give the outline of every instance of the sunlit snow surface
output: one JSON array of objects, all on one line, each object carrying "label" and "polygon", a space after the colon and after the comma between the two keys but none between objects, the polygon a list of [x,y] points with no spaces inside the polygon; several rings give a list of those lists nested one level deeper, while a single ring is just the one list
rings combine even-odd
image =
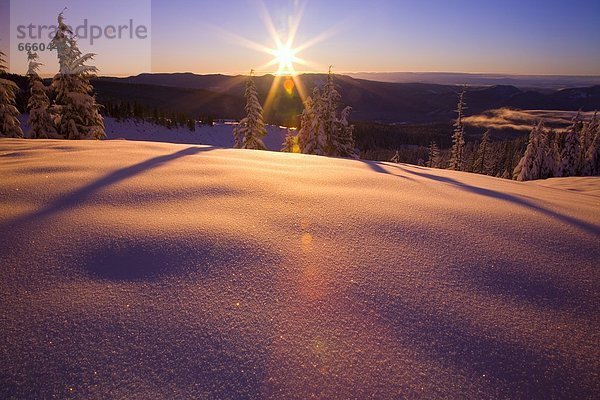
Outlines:
[{"label": "sunlit snow surface", "polygon": [[131,141],[58,141],[1,139],[0,146],[0,398],[323,398],[600,398],[599,378],[600,178],[550,180],[542,184],[516,182],[475,175],[396,164],[366,162],[279,153]]}]

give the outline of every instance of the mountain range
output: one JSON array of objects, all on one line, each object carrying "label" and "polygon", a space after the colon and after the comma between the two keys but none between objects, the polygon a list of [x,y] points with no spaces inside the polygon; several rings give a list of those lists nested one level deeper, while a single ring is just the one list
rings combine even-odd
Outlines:
[{"label": "mountain range", "polygon": [[[159,74],[142,74],[125,78],[99,77],[94,82],[99,103],[124,101],[135,102],[164,110],[182,112],[192,116],[209,115],[217,118],[240,119],[244,113],[245,76],[203,75],[188,73],[163,73]],[[370,121],[395,124],[446,122],[454,118],[458,92],[462,86],[425,83],[407,83],[385,82],[354,78],[346,75],[336,75],[334,79],[339,88],[343,104],[353,107],[352,119],[356,121]],[[575,110],[592,111],[600,108],[600,85],[556,90],[541,89],[522,89],[512,85],[467,86],[466,100],[468,109],[467,115],[474,115],[491,109],[502,108],[552,110]],[[301,99],[296,88],[289,93],[282,88],[286,78],[278,79],[280,87],[275,93],[271,105],[265,111],[265,119],[271,123],[290,126],[296,125],[303,108]],[[297,77],[309,95],[315,86],[323,86],[328,76],[324,74],[304,74]],[[254,78],[261,99],[265,101],[275,78],[272,74]]]}]

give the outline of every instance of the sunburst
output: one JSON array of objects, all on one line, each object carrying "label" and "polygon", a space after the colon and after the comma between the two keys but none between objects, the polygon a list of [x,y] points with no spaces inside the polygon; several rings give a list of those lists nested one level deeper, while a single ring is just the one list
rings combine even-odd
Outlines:
[{"label": "sunburst", "polygon": [[296,35],[301,22],[306,2],[302,3],[294,14],[287,18],[290,23],[286,31],[280,33],[276,29],[270,14],[263,1],[259,0],[257,4],[262,19],[274,46],[270,47],[250,40],[244,37],[228,32],[221,32],[236,43],[248,48],[262,52],[272,57],[268,62],[253,69],[258,72],[271,73],[275,76],[263,107],[265,111],[269,109],[277,91],[282,89],[292,96],[296,90],[303,102],[306,98],[306,93],[297,67],[304,67],[309,71],[322,70],[321,66],[303,59],[300,55],[301,52],[327,39],[336,33],[337,27],[332,28],[303,43],[296,45]]},{"label": "sunburst", "polygon": [[294,63],[298,63],[302,61],[296,55],[298,51],[292,48],[287,45],[283,45],[277,49],[272,50],[271,54],[275,57],[273,61],[279,65],[275,75],[295,75],[296,73],[294,66]]}]

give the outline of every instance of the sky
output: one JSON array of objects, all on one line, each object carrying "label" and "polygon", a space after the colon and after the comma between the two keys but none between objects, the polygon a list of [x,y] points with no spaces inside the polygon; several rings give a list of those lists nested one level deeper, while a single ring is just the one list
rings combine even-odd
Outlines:
[{"label": "sky", "polygon": [[[298,71],[325,71],[332,64],[337,72],[388,72],[395,71],[530,74],[600,75],[600,1],[581,0],[557,1],[507,0],[503,1],[431,0],[326,0],[140,0],[95,2],[84,0],[12,0],[0,0],[0,48],[6,52],[10,43],[15,49],[20,40],[14,37],[16,22],[28,18],[39,24],[43,21],[55,22],[57,13],[66,6],[67,21],[78,25],[85,17],[103,27],[132,20],[148,26],[149,34],[145,41],[99,39],[94,45],[84,41],[80,45],[82,51],[96,53],[101,75],[128,75],[144,72],[247,73],[251,68],[260,73],[277,72],[278,62],[269,64],[275,56],[260,47],[276,48],[275,34],[285,42],[293,22],[302,14],[291,50],[306,43],[312,44],[295,55],[307,65],[296,62],[292,66]],[[11,50],[11,69],[24,69],[26,57]],[[48,54],[44,61],[49,75],[56,66]],[[4,22],[10,14],[10,31]],[[269,19],[275,29],[269,30]]]}]

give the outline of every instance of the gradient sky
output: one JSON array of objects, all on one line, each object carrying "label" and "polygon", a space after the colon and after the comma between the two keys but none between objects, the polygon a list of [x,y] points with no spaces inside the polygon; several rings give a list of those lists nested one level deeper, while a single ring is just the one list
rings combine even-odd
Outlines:
[{"label": "gradient sky", "polygon": [[[267,9],[278,32],[285,38],[292,17],[305,5],[295,44],[299,45],[325,32],[328,37],[298,55],[311,63],[309,67],[297,66],[300,70],[324,71],[332,63],[338,72],[379,71],[442,71],[496,73],[600,75],[600,0],[545,1],[521,0],[517,1],[377,0],[366,1],[284,0],[151,0],[152,25],[151,72],[244,73],[267,62],[273,57],[245,46],[236,36],[270,47],[275,46],[264,21],[261,4]],[[119,64],[123,65],[121,73],[146,72],[147,67],[136,67],[135,61],[105,53],[103,63],[115,63],[103,69],[119,75]],[[118,14],[136,16],[135,1],[125,2]],[[6,27],[0,30],[0,47],[6,51]],[[68,1],[48,0],[59,12]],[[7,0],[0,0],[0,11],[5,21]],[[259,72],[274,72],[277,68],[273,66]],[[78,0],[79,7],[87,1]],[[81,15],[71,15],[76,20]]]}]

